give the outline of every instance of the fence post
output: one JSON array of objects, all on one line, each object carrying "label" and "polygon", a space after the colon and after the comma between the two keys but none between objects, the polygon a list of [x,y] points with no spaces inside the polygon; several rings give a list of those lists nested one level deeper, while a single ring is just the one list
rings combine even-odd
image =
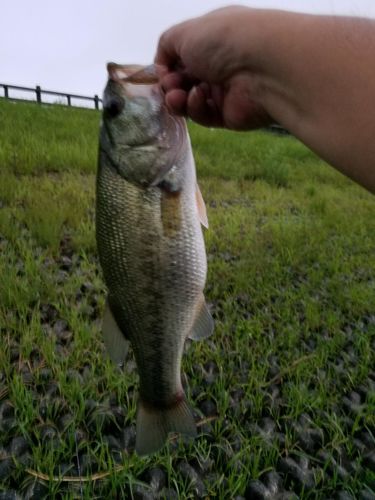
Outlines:
[{"label": "fence post", "polygon": [[42,101],[41,96],[41,88],[40,86],[36,86],[36,97],[37,103],[41,104]]},{"label": "fence post", "polygon": [[71,106],[71,96],[70,95],[66,95],[67,99],[68,106]]},{"label": "fence post", "polygon": [[7,85],[3,85],[4,91],[4,98],[8,99],[9,98],[8,91],[8,87]]},{"label": "fence post", "polygon": [[99,99],[98,95],[95,95],[94,98],[95,105],[95,109],[98,110],[99,108]]}]

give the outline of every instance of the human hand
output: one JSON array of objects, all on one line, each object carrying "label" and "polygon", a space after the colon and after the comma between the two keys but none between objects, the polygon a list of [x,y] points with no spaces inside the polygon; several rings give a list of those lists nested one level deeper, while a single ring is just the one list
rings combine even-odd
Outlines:
[{"label": "human hand", "polygon": [[341,16],[319,16],[276,10],[261,10],[244,7],[227,7],[177,25],[166,31],[160,38],[155,61],[165,69],[159,80],[165,91],[165,102],[173,112],[187,116],[205,126],[219,126],[237,130],[245,130],[265,126],[273,122],[281,125],[341,172],[355,180],[371,191],[375,192],[374,144],[375,113],[371,111],[375,88],[375,70],[372,61],[375,48],[375,21]]},{"label": "human hand", "polygon": [[224,127],[237,130],[246,130],[268,125],[272,120],[258,100],[258,79],[254,70],[257,63],[256,58],[251,59],[251,36],[252,24],[256,22],[256,15],[253,10],[245,7],[227,7],[177,25],[166,31],[160,38],[156,56],[155,63],[162,66],[161,85],[165,92],[166,103],[173,113],[184,115],[205,126]]}]

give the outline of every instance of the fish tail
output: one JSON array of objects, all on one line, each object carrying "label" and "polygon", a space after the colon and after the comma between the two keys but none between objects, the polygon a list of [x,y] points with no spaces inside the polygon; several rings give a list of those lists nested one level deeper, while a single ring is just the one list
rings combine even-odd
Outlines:
[{"label": "fish tail", "polygon": [[170,432],[177,432],[192,437],[196,437],[197,433],[196,427],[191,409],[184,396],[173,405],[167,408],[158,408],[145,403],[140,399],[138,405],[136,432],[136,451],[138,455],[147,455],[158,451],[164,444]]}]

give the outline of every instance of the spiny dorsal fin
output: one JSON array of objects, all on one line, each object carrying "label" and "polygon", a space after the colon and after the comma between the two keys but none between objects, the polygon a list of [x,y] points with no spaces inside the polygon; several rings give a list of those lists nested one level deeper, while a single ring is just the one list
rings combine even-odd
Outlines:
[{"label": "spiny dorsal fin", "polygon": [[199,308],[191,331],[188,337],[193,340],[199,340],[204,339],[208,337],[213,333],[214,327],[214,321],[209,310],[205,301],[204,295],[202,293],[202,299],[199,305]]},{"label": "spiny dorsal fin", "polygon": [[196,183],[196,200],[198,211],[200,221],[203,226],[207,228],[209,227],[208,222],[207,212],[204,200],[199,187],[198,183]]},{"label": "spiny dorsal fin", "polygon": [[110,357],[114,363],[118,364],[122,364],[124,361],[128,352],[129,342],[121,331],[117,324],[116,320],[114,318],[107,299],[103,318],[102,327],[103,337],[105,346]]}]

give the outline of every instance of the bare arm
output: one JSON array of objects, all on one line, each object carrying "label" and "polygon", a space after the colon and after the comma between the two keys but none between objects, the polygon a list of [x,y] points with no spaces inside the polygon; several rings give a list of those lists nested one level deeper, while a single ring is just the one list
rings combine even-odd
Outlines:
[{"label": "bare arm", "polygon": [[166,91],[166,101],[175,112],[184,114],[205,125],[226,127],[240,130],[256,128],[276,120],[333,166],[375,193],[375,20],[309,15],[266,10],[258,10],[241,7],[232,7],[219,10],[173,27],[160,38],[156,62],[169,68],[162,81]]}]

